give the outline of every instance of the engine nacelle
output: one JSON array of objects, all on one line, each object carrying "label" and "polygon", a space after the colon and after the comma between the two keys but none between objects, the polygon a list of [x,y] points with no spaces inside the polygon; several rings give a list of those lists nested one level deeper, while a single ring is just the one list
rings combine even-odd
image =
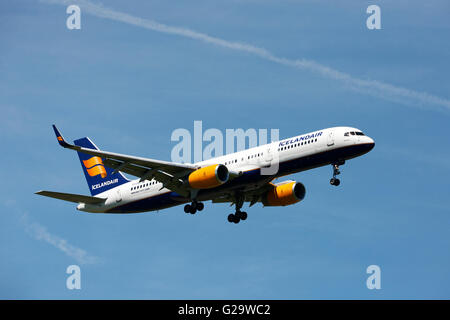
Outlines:
[{"label": "engine nacelle", "polygon": [[221,164],[215,164],[198,169],[191,173],[188,178],[188,182],[189,186],[195,189],[207,189],[216,187],[221,185],[227,182],[229,178],[229,172],[226,166]]},{"label": "engine nacelle", "polygon": [[266,193],[262,198],[262,203],[266,206],[284,206],[294,204],[304,199],[306,192],[306,190],[303,184],[299,182],[292,181],[275,186],[272,190]]}]

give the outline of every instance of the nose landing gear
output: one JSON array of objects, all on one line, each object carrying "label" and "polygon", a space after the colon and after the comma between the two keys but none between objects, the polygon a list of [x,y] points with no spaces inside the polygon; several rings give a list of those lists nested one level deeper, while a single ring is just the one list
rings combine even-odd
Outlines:
[{"label": "nose landing gear", "polygon": [[330,180],[330,184],[335,186],[339,186],[340,185],[340,181],[336,176],[340,174],[339,166],[344,164],[346,162],[344,161],[340,161],[332,164],[333,168],[333,176]]}]

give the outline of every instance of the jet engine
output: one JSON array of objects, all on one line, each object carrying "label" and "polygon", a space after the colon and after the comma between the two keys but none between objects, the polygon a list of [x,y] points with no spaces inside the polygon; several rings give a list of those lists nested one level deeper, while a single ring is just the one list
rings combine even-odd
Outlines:
[{"label": "jet engine", "polygon": [[262,203],[266,206],[284,206],[294,204],[304,199],[306,193],[306,189],[302,183],[293,181],[286,181],[274,186],[274,188],[263,195],[262,199]]},{"label": "jet engine", "polygon": [[207,189],[216,187],[221,185],[227,182],[229,178],[229,172],[226,166],[221,164],[215,164],[198,169],[194,171],[190,174],[188,178],[188,182],[189,186],[195,189]]}]

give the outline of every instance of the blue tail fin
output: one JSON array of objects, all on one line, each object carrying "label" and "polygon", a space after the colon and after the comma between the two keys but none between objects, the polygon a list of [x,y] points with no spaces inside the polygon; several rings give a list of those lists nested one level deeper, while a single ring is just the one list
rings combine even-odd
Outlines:
[{"label": "blue tail fin", "polygon": [[[129,181],[120,172],[114,173],[114,170],[104,165],[103,160],[99,157],[80,152],[77,152],[92,196],[96,195],[125,183]],[[87,148],[99,150],[89,138],[85,137],[74,141],[75,145]]]}]

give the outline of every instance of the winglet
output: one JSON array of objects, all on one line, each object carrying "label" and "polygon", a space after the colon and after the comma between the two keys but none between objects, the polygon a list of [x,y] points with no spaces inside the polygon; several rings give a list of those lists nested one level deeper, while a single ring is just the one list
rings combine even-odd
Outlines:
[{"label": "winglet", "polygon": [[54,124],[52,126],[54,130],[56,136],[59,144],[65,148],[73,146],[69,144],[68,144],[63,137],[59,131]]}]

